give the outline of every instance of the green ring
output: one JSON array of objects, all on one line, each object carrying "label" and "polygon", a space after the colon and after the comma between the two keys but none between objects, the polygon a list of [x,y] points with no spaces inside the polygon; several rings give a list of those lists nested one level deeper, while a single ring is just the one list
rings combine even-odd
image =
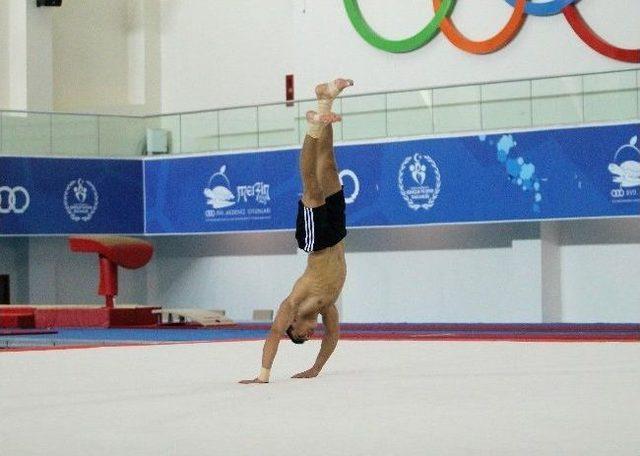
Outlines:
[{"label": "green ring", "polygon": [[388,52],[397,53],[411,52],[429,43],[439,32],[441,23],[451,12],[455,4],[455,0],[443,0],[441,6],[436,12],[432,20],[419,32],[415,35],[405,39],[399,40],[392,40],[382,37],[373,30],[366,21],[358,5],[358,0],[344,0],[344,4],[349,18],[352,24],[361,37],[370,44],[375,47]]}]

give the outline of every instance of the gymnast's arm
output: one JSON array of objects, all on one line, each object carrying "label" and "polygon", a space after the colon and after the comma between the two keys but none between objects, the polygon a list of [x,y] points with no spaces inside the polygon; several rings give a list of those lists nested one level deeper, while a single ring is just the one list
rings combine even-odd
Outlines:
[{"label": "gymnast's arm", "polygon": [[312,368],[293,376],[293,378],[312,378],[318,375],[334,351],[339,339],[339,317],[337,309],[333,303],[331,306],[321,312],[323,320],[324,330],[324,334],[321,345],[320,351]]},{"label": "gymnast's arm", "polygon": [[264,343],[262,361],[262,368],[259,376],[252,380],[244,380],[240,382],[244,384],[257,383],[268,383],[269,372],[271,368],[277,352],[279,344],[283,334],[294,319],[295,312],[295,308],[291,300],[287,298],[281,304],[278,310],[270,331]]}]

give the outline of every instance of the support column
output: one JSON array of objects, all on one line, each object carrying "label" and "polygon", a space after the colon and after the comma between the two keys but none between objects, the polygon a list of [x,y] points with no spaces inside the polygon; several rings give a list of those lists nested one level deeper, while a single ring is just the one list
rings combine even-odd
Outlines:
[{"label": "support column", "polygon": [[541,246],[541,287],[542,321],[546,323],[558,322],[562,322],[561,262],[560,222],[541,222],[540,234]]},{"label": "support column", "polygon": [[0,99],[2,106],[9,109],[50,111],[53,106],[52,89],[53,85],[52,60],[52,8],[37,8],[35,1],[15,0],[4,0],[0,8],[0,25],[7,28],[0,33],[4,47],[0,52],[0,57],[4,61],[0,68],[0,77],[5,76],[3,85],[0,89]]}]

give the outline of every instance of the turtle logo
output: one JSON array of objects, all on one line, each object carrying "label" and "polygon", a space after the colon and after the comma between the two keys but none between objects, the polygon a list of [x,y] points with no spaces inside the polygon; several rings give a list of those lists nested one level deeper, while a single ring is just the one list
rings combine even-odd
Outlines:
[{"label": "turtle logo", "polygon": [[211,205],[215,209],[219,209],[229,207],[236,204],[234,193],[230,189],[231,185],[229,180],[225,174],[226,169],[226,165],[223,165],[217,173],[213,174],[209,180],[208,186],[204,190],[204,194],[207,198],[207,205]]},{"label": "turtle logo", "polygon": [[[617,150],[613,158],[613,162],[608,165],[608,170],[613,176],[612,181],[620,186],[611,190],[611,197],[614,198],[614,202],[621,202],[620,198],[636,197],[630,201],[636,201],[639,191],[633,187],[640,187],[640,150],[637,146],[637,135],[630,139],[629,143],[622,146]],[[629,201],[629,198],[623,201]]]}]

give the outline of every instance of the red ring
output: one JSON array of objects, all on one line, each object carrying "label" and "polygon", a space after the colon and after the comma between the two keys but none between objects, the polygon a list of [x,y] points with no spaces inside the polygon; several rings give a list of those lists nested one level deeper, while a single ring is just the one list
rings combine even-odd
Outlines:
[{"label": "red ring", "polygon": [[619,61],[634,63],[640,63],[640,49],[627,49],[614,46],[607,42],[591,29],[579,12],[575,4],[569,4],[562,11],[566,19],[574,31],[582,40],[586,44],[597,52],[603,55]]}]

